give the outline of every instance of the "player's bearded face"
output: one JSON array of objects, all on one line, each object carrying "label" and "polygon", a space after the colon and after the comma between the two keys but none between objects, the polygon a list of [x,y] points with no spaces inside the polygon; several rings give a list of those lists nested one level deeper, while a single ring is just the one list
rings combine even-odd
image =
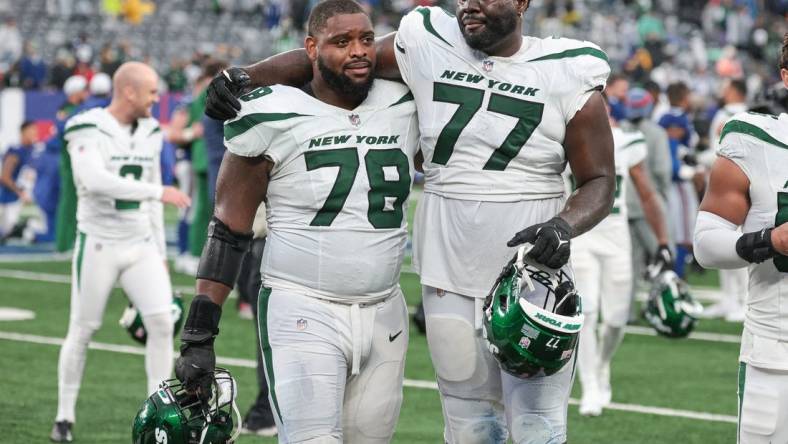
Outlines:
[{"label": "player's bearded face", "polygon": [[[326,61],[320,54],[317,58],[318,69],[321,75],[329,87],[345,96],[360,100],[365,99],[372,85],[374,78],[372,74],[374,67],[374,63],[368,59],[352,59],[346,63],[343,63],[336,71],[329,67]],[[366,77],[355,80],[343,72],[347,66],[363,65],[364,64],[369,64],[369,72]]]},{"label": "player's bearded face", "polygon": [[466,42],[471,48],[483,51],[496,45],[504,38],[514,32],[518,32],[518,14],[514,2],[490,0],[459,0],[456,16],[459,26]]}]

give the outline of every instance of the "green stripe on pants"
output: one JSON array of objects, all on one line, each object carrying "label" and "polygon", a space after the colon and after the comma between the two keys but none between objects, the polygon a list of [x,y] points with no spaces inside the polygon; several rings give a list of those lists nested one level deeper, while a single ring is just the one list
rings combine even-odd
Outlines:
[{"label": "green stripe on pants", "polygon": [[740,442],[741,418],[743,402],[745,384],[746,370],[746,363],[740,361],[739,365],[738,378],[738,404],[739,409],[738,413],[737,436],[737,443]]},{"label": "green stripe on pants", "polygon": [[268,302],[272,290],[270,288],[262,287],[258,299],[258,322],[260,339],[260,343],[262,350],[270,396],[272,402],[272,406],[281,424],[283,424],[278,404],[275,387],[275,381],[272,360],[272,352],[270,343],[268,338],[267,321]]},{"label": "green stripe on pants", "polygon": [[86,233],[79,232],[79,241],[77,259],[77,287],[79,290],[81,283],[81,272],[84,255],[84,249],[86,237]]}]

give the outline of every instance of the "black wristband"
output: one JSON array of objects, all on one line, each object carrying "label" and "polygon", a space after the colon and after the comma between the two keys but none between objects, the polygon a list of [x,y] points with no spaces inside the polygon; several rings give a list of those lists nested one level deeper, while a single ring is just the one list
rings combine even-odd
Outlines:
[{"label": "black wristband", "polygon": [[222,309],[221,306],[215,303],[207,295],[197,295],[193,300],[190,307],[188,316],[185,322],[181,339],[183,343],[195,344],[206,343],[213,343],[214,338],[219,332],[218,326],[220,321]]},{"label": "black wristband", "polygon": [[771,241],[771,233],[774,228],[767,228],[756,232],[745,233],[740,237],[736,243],[736,252],[741,258],[751,263],[760,263],[774,257],[776,253]]},{"label": "black wristband", "polygon": [[238,278],[243,260],[250,246],[254,233],[238,233],[233,231],[219,219],[213,216],[208,228],[208,237],[201,256],[196,277],[220,283],[233,289]]}]

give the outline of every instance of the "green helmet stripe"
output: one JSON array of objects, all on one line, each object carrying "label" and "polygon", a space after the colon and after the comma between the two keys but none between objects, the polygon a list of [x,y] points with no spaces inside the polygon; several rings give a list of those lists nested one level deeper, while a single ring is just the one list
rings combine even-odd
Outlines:
[{"label": "green helmet stripe", "polygon": [[268,338],[267,321],[268,304],[270,295],[272,290],[270,288],[262,287],[258,299],[258,321],[260,340],[264,361],[267,380],[271,399],[273,403],[272,407],[280,421],[282,423],[281,413],[278,404],[275,387],[275,380],[273,368],[271,346]]}]

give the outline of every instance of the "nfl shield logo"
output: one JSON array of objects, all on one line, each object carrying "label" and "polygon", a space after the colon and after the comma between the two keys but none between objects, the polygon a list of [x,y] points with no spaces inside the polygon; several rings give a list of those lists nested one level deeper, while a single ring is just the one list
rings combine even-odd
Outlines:
[{"label": "nfl shield logo", "polygon": [[520,341],[519,342],[520,347],[526,349],[530,346],[531,340],[527,337],[521,337]]},{"label": "nfl shield logo", "polygon": [[561,360],[563,360],[571,358],[573,351],[574,350],[570,349],[562,352],[561,356]]},{"label": "nfl shield logo", "polygon": [[483,63],[483,70],[486,72],[488,72],[492,71],[494,63],[493,61],[489,60],[484,60]]},{"label": "nfl shield logo", "polygon": [[360,116],[357,114],[353,113],[348,116],[350,123],[354,126],[359,126],[361,122],[360,120]]},{"label": "nfl shield logo", "polygon": [[307,322],[305,319],[301,318],[299,319],[298,319],[296,324],[297,330],[302,331],[304,331],[307,327]]}]

